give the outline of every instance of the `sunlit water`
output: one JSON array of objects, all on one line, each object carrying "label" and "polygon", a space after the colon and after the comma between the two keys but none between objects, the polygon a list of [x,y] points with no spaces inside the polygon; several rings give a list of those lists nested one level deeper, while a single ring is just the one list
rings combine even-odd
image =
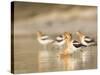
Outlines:
[{"label": "sunlit water", "polygon": [[19,36],[15,36],[14,45],[15,50],[14,51],[15,56],[14,54],[15,61],[14,59],[15,71],[15,73],[27,73],[34,72],[32,73],[37,72],[46,72],[61,71],[76,70],[91,69],[95,69],[97,66],[97,47],[95,46],[84,48],[82,49],[83,51],[84,52],[78,51],[69,56],[65,56],[61,58],[57,57],[57,52],[58,54],[59,50],[55,48],[51,45],[48,45],[48,48],[45,50],[44,50],[42,45],[38,43],[35,36],[34,38],[31,36],[26,37],[26,36],[21,37]]},{"label": "sunlit water", "polygon": [[43,50],[39,51],[39,59],[38,57],[39,63],[39,71],[43,72],[44,71],[57,71],[72,70],[77,70],[86,69],[95,68],[96,64],[96,58],[94,58],[94,52],[93,55],[91,51],[92,51],[96,48],[91,49],[91,50],[90,52],[90,48],[85,49],[88,50],[83,52],[78,52],[78,50],[75,54],[74,52],[71,56],[65,56],[61,58],[57,57],[56,52],[55,51],[51,51]]}]

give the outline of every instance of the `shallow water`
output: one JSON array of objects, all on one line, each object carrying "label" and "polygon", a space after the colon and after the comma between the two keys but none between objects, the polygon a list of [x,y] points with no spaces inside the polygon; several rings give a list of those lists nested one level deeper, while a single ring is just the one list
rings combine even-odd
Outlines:
[{"label": "shallow water", "polygon": [[61,58],[57,57],[57,54],[59,50],[55,49],[52,45],[48,45],[48,49],[44,50],[42,45],[38,43],[38,40],[37,42],[36,37],[30,36],[15,36],[14,45],[14,66],[15,64],[14,70],[15,68],[15,73],[29,73],[34,72],[32,73],[37,72],[46,72],[61,71],[76,70],[91,69],[95,69],[97,66],[97,47],[95,46],[93,46],[81,49],[83,50],[83,52],[79,51],[78,51],[74,53],[70,56],[65,56]]}]

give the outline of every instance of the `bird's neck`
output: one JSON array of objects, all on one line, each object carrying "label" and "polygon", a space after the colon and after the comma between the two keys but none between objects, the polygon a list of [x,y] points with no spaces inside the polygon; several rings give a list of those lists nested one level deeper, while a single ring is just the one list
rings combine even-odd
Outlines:
[{"label": "bird's neck", "polygon": [[66,41],[67,48],[69,49],[71,46],[72,40],[70,39]]}]

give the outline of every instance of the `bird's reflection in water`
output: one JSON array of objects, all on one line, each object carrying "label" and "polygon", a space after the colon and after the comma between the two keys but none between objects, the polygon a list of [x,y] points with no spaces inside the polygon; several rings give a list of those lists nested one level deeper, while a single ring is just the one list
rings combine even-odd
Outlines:
[{"label": "bird's reflection in water", "polygon": [[63,54],[60,58],[59,56],[60,63],[62,61],[63,64],[62,65],[64,70],[73,70],[81,68],[79,67],[78,67],[81,63],[83,61],[79,60],[82,58],[78,57],[81,55],[79,54],[73,54],[69,55],[64,55],[63,57]]},{"label": "bird's reflection in water", "polygon": [[49,59],[47,58],[49,58],[49,54],[47,50],[39,50],[38,53],[38,68],[39,72],[46,71],[48,70],[49,62],[48,64]]},{"label": "bird's reflection in water", "polygon": [[82,69],[85,69],[96,68],[96,64],[97,58],[96,60],[97,56],[96,58],[97,53],[96,55],[96,49],[95,51],[94,47],[87,47],[89,48],[85,48],[81,55],[82,63]]},{"label": "bird's reflection in water", "polygon": [[60,61],[62,61],[64,70],[73,70],[75,65],[74,64],[70,55],[64,55],[63,57],[63,54],[60,58]]},{"label": "bird's reflection in water", "polygon": [[[41,72],[48,72],[57,71],[61,71],[76,70],[80,70],[84,69],[95,68],[96,62],[95,61],[97,60],[91,60],[96,58],[97,57],[94,58],[95,54],[92,54],[95,52],[93,50],[95,49],[91,50],[88,49],[90,48],[88,48],[82,52],[78,51],[70,55],[62,55],[59,57],[57,57],[56,53],[58,53],[54,50],[39,50],[38,53],[38,64],[37,62],[38,67],[38,71]],[[92,50],[94,52],[91,53]]]}]

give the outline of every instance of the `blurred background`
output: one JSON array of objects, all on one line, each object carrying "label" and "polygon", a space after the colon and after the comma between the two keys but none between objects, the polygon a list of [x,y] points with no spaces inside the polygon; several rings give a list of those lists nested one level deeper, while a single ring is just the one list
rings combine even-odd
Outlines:
[{"label": "blurred background", "polygon": [[[97,40],[97,7],[95,6],[70,5],[58,4],[39,3],[18,2],[14,2],[14,57],[15,73],[19,73],[38,72],[58,71],[73,70],[88,69],[92,69],[96,68],[97,51],[97,47],[90,48],[86,48],[86,50],[84,54],[83,55],[84,57],[80,58],[82,54],[78,53],[79,54],[75,54],[68,60],[67,61],[71,64],[68,64],[72,66],[66,66],[64,61],[56,59],[55,52],[56,54],[56,50],[51,50],[51,48],[48,49],[50,50],[44,51],[46,50],[42,50],[42,46],[39,43],[36,38],[36,32],[38,31],[42,31],[42,32],[50,35],[54,35],[62,33],[66,31],[68,32],[72,32],[73,34],[74,35],[76,31],[80,31],[79,30],[92,37],[96,39],[94,40]],[[82,59],[82,58],[86,61],[84,63]],[[43,59],[42,57],[43,55]]]}]

